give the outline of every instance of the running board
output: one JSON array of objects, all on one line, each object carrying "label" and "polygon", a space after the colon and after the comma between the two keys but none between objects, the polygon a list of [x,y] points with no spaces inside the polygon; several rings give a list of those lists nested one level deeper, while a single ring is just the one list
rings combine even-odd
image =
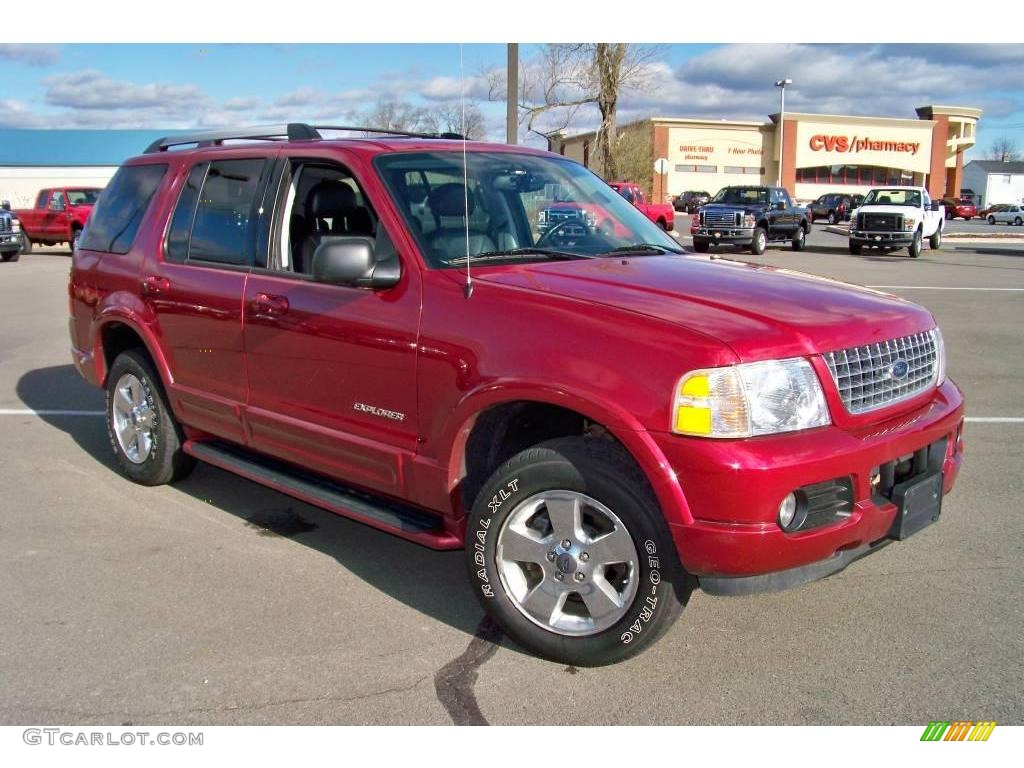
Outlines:
[{"label": "running board", "polygon": [[235,446],[217,441],[203,441],[187,440],[183,446],[184,452],[200,460],[309,503],[433,549],[444,550],[462,549],[462,541],[453,533],[444,529],[439,517],[393,500],[379,498],[343,485],[273,458],[260,455]]}]

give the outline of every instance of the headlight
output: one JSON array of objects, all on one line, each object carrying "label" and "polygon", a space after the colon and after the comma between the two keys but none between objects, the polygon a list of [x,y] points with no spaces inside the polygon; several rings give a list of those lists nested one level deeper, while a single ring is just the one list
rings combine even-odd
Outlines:
[{"label": "headlight", "polygon": [[917,226],[917,220],[912,218],[904,218],[904,224],[903,229],[906,231],[913,231]]},{"label": "headlight", "polygon": [[743,218],[743,226],[746,228],[751,228],[756,224],[754,215],[750,214],[746,214]]},{"label": "headlight", "polygon": [[672,431],[679,434],[723,438],[738,438],[786,432],[827,425],[831,422],[821,385],[810,363],[804,357],[693,371],[681,379],[674,394]]},{"label": "headlight", "polygon": [[12,219],[12,232],[18,232],[21,230],[20,219]]},{"label": "headlight", "polygon": [[944,382],[946,378],[946,353],[944,345],[944,340],[940,329],[937,327],[932,331],[936,348],[937,363],[936,367],[937,371],[936,385],[941,386]]}]

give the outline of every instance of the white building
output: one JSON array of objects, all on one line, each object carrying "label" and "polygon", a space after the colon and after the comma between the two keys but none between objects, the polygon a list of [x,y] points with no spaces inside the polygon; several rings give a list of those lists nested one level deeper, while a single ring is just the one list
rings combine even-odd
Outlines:
[{"label": "white building", "polygon": [[980,160],[973,160],[964,165],[964,187],[973,190],[977,198],[977,204],[981,207],[1004,203],[1024,203],[1024,162],[1011,162]]}]

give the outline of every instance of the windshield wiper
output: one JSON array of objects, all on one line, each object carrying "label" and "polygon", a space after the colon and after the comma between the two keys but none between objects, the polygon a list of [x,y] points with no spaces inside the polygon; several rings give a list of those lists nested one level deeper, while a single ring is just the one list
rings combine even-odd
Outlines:
[{"label": "windshield wiper", "polygon": [[685,252],[681,249],[673,249],[662,245],[646,243],[638,243],[619,247],[598,255],[602,257],[625,254],[640,254],[645,253],[664,254],[668,253],[677,254],[684,254]]},{"label": "windshield wiper", "polygon": [[445,262],[450,265],[457,264],[465,264],[468,260],[471,264],[486,261],[495,261],[518,257],[539,256],[557,260],[591,259],[596,257],[591,255],[567,252],[549,249],[530,247],[522,247],[501,251],[492,251],[468,257],[458,257]]}]

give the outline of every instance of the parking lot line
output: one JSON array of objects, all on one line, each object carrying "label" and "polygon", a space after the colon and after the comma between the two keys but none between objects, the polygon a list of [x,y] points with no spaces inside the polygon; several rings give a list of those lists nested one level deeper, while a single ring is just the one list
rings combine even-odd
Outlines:
[{"label": "parking lot line", "polygon": [[0,416],[104,416],[104,411],[84,410],[39,410],[24,408],[16,409],[0,409]]}]

